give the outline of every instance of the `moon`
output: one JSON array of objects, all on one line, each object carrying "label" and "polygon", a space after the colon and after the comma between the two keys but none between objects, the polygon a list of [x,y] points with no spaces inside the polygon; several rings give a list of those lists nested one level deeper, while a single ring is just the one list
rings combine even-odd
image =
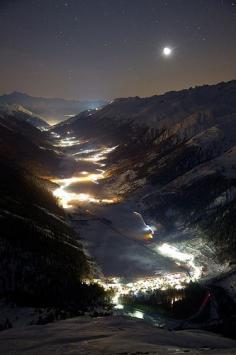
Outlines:
[{"label": "moon", "polygon": [[172,53],[172,49],[169,47],[164,47],[162,52],[164,56],[170,56]]}]

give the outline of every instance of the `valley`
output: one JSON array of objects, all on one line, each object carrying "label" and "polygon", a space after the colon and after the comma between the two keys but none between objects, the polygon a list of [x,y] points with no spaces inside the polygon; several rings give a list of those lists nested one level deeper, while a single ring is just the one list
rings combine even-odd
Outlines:
[{"label": "valley", "polygon": [[21,0],[0,0],[0,50],[1,54],[0,107],[0,355],[174,355],[187,353],[193,355],[236,355],[236,40],[236,0]]},{"label": "valley", "polygon": [[[55,139],[54,146],[63,148],[64,153],[68,154],[78,162],[78,170],[71,176],[67,178],[67,173],[62,177],[51,180],[56,185],[52,192],[66,212],[71,225],[79,235],[85,249],[94,261],[96,270],[93,280],[108,290],[111,289],[115,291],[114,300],[115,308],[122,309],[120,297],[130,293],[136,293],[159,289],[164,290],[172,287],[178,289],[184,288],[189,282],[199,280],[203,275],[201,260],[195,260],[195,256],[183,248],[179,250],[174,243],[170,244],[160,240],[158,228],[154,225],[147,225],[141,213],[136,211],[135,201],[119,198],[117,192],[106,189],[106,181],[109,169],[107,162],[111,153],[115,151],[117,147],[91,146],[90,142],[81,140],[68,131],[65,136],[59,136],[52,130],[51,134]],[[139,313],[133,313],[139,317]]]},{"label": "valley", "polygon": [[115,100],[100,108],[89,109],[54,126],[42,125],[42,121],[21,107],[0,108],[0,135],[1,141],[0,160],[2,167],[0,213],[3,233],[0,239],[0,270],[1,310],[0,325],[4,331],[10,325],[17,330],[22,326],[40,325],[79,316],[82,323],[86,317],[102,317],[104,326],[107,315],[112,328],[119,318],[123,325],[144,320],[143,327],[153,326],[170,330],[195,329],[208,330],[234,338],[236,289],[235,256],[236,231],[235,224],[236,148],[235,103],[236,81],[209,86],[205,86],[143,99],[137,97]]}]

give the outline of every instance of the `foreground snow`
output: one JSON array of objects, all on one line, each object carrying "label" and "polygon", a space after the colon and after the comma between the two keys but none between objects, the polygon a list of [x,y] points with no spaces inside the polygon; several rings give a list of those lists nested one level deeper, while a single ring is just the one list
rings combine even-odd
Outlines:
[{"label": "foreground snow", "polygon": [[7,330],[0,333],[0,354],[9,355],[15,354],[20,355],[35,354],[39,355],[58,354],[90,354],[94,355],[99,354],[156,354],[160,355],[169,354],[179,354],[187,352],[189,354],[236,354],[236,341],[231,340],[213,335],[209,333],[197,331],[169,331],[156,328],[140,320],[136,320],[122,317],[109,317],[99,318],[79,317],[41,326],[31,326]]}]

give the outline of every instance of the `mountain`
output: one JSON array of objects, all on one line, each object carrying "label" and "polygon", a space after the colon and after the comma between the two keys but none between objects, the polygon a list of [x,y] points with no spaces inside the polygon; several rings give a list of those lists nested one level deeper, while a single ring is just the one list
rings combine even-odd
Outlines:
[{"label": "mountain", "polygon": [[[135,139],[138,134],[142,132],[147,139],[157,136],[164,132],[170,136],[176,134],[189,137],[205,128],[210,127],[215,117],[221,117],[227,113],[235,110],[235,91],[236,81],[233,81],[211,86],[207,85],[177,92],[172,91],[162,95],[145,98],[134,97],[117,99],[98,110],[84,112],[66,121],[55,127],[58,132],[69,128],[75,131],[82,130],[81,135],[94,137],[96,134],[100,137],[104,136],[104,139],[108,139],[113,135],[118,142],[126,140],[131,137]],[[124,127],[127,127],[128,131],[123,131]],[[123,133],[118,135],[120,129]]]},{"label": "mountain", "polygon": [[26,109],[22,106],[15,104],[0,104],[0,115],[3,116],[9,116],[7,117],[13,116],[19,120],[26,122],[32,125],[41,130],[45,130],[49,128],[49,125],[42,119]]},{"label": "mountain", "polygon": [[69,310],[71,315],[79,310],[84,310],[103,303],[104,291],[98,286],[84,284],[82,280],[90,278],[92,270],[91,262],[85,252],[79,240],[79,236],[73,231],[67,221],[63,210],[58,206],[57,202],[47,188],[45,182],[23,169],[4,162],[0,160],[1,167],[0,186],[1,199],[0,204],[1,231],[0,242],[0,298],[16,303],[20,306],[43,307],[56,307]]},{"label": "mountain", "polygon": [[[229,295],[236,299],[235,274],[236,248],[236,81],[210,86],[204,86],[147,98],[118,99],[100,109],[86,110],[64,122],[44,131],[37,128],[26,118],[31,115],[23,110],[3,110],[0,114],[0,164],[1,168],[0,185],[0,215],[1,225],[0,248],[0,298],[12,301],[18,306],[53,308],[53,315],[39,318],[37,323],[79,314],[97,306],[106,307],[110,297],[99,285],[89,285],[83,281],[94,275],[94,266],[83,247],[79,236],[73,228],[77,223],[79,232],[85,241],[87,236],[82,234],[82,229],[89,233],[90,226],[87,220],[78,221],[76,214],[73,225],[73,212],[66,215],[48,189],[51,184],[47,176],[70,177],[81,171],[80,160],[76,161],[70,154],[79,149],[92,152],[90,148],[118,145],[113,149],[105,162],[104,179],[93,185],[107,196],[111,195],[125,202],[123,207],[141,212],[146,227],[157,229],[145,247],[155,258],[147,260],[151,266],[158,257],[157,249],[167,243],[178,249],[170,249],[194,265],[194,270],[202,270],[208,281],[203,285],[204,293],[209,297],[209,284],[220,285],[227,291],[227,298],[222,297],[219,309],[223,309],[223,319],[230,318],[226,334],[233,334],[235,308],[225,307]],[[103,240],[103,230],[99,226],[100,238],[96,231],[94,235],[98,242],[99,252],[110,252],[106,241],[115,235],[108,231]],[[100,218],[106,229],[109,225],[115,230],[110,219]],[[75,142],[75,146],[61,147],[59,143],[64,142]],[[137,248],[127,251],[136,260]],[[210,305],[216,302],[215,293],[211,293]],[[10,324],[4,320],[0,325],[4,330]],[[116,254],[121,239],[116,238],[117,248],[113,249]],[[86,212],[94,218],[91,206]],[[81,204],[79,212],[84,219],[83,208]],[[122,238],[126,239],[126,235],[118,231]],[[191,297],[185,302],[195,302]],[[185,270],[185,266],[177,265]],[[109,317],[112,322],[117,320]],[[138,240],[138,245],[144,241]]]},{"label": "mountain", "polygon": [[73,100],[57,99],[38,97],[34,97],[23,93],[17,92],[12,93],[0,96],[0,104],[17,105],[23,106],[27,110],[40,117],[50,123],[54,123],[65,120],[67,117],[75,115],[85,110],[90,109],[94,109],[97,107],[103,106],[106,102],[102,100]]},{"label": "mountain", "polygon": [[180,248],[193,251],[208,263],[203,241],[207,242],[214,250],[221,263],[234,263],[236,259],[236,226],[234,222],[236,207],[235,199],[236,195],[236,81],[211,85],[206,85],[177,92],[169,92],[163,95],[146,98],[135,97],[118,99],[96,111],[88,111],[54,127],[54,131],[62,134],[67,131],[89,140],[91,145],[99,142],[118,146],[110,156],[107,175],[106,190],[115,191],[119,197],[134,200],[148,221],[157,226],[159,240],[176,242]]},{"label": "mountain", "polygon": [[11,162],[12,164],[16,164],[32,172],[37,175],[51,176],[56,174],[65,169],[68,164],[73,169],[74,164],[72,160],[63,154],[59,149],[55,149],[52,144],[52,137],[49,132],[39,129],[32,125],[31,116],[27,113],[18,110],[8,109],[5,106],[4,110],[0,110],[0,158],[5,161]]},{"label": "mountain", "polygon": [[92,264],[80,243],[78,234],[70,227],[63,209],[58,206],[58,202],[48,190],[49,182],[47,176],[59,173],[60,169],[64,171],[68,158],[64,157],[63,153],[55,150],[51,144],[52,139],[49,133],[41,131],[11,111],[0,115],[0,164],[1,168],[0,181],[0,218],[1,224],[0,247],[0,298],[22,306],[43,307],[57,307],[68,310],[69,315],[97,304],[102,304],[104,299],[104,291],[98,286],[84,284],[84,278],[89,279],[92,272]]}]

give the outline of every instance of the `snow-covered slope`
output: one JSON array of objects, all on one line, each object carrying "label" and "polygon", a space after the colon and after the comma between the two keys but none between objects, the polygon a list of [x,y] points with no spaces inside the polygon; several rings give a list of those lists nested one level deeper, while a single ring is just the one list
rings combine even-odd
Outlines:
[{"label": "snow-covered slope", "polygon": [[41,118],[34,114],[30,111],[22,106],[23,105],[11,104],[13,105],[5,104],[1,104],[0,102],[0,115],[4,117],[5,116],[11,117],[13,116],[19,120],[25,122],[26,122],[42,130],[49,128],[49,125]]},{"label": "snow-covered slope", "polygon": [[[85,112],[57,127],[59,132],[65,129],[70,129],[76,131],[81,130],[81,134],[85,134],[91,137],[95,134],[105,136],[109,134],[118,134],[118,139],[127,138],[131,131],[137,134],[140,128],[149,137],[155,136],[165,132],[165,137],[177,133],[183,137],[190,136],[210,127],[221,117],[235,111],[236,105],[235,101],[236,87],[236,80],[228,83],[222,83],[212,86],[204,86],[178,92],[169,92],[163,95],[146,98],[141,98],[137,97],[131,98],[117,99],[99,110]],[[118,127],[129,128],[128,131],[123,131],[120,137]],[[106,128],[106,132],[102,131]]]},{"label": "snow-covered slope", "polygon": [[[55,131],[63,133],[69,130],[73,134],[90,140],[91,144],[97,141],[120,145],[111,155],[108,164],[108,178],[105,185],[108,190],[115,191],[122,198],[128,198],[135,199],[147,219],[162,227],[160,233],[174,231],[178,225],[189,225],[193,228],[197,228],[209,238],[217,243],[217,247],[222,250],[226,260],[236,257],[236,228],[227,229],[227,224],[232,223],[235,209],[236,158],[236,80],[211,86],[207,85],[177,92],[170,92],[163,95],[144,98],[137,97],[115,100],[98,111],[85,112],[56,127]],[[215,231],[214,227],[218,222],[222,227],[221,232]]]},{"label": "snow-covered slope", "polygon": [[22,114],[22,112],[11,110],[0,110],[0,158],[9,162],[16,163],[21,166],[36,173],[46,176],[52,175],[66,167],[68,160],[73,168],[73,160],[66,157],[58,149],[56,150],[53,146],[52,136],[49,132],[40,130],[29,122],[29,114]]},{"label": "snow-covered slope", "polygon": [[118,317],[92,318],[80,317],[49,324],[45,326],[34,326],[11,329],[0,333],[0,353],[6,355],[31,355],[35,354],[39,355],[62,354],[98,355],[131,354],[157,354],[159,355],[188,353],[194,355],[205,353],[211,355],[232,354],[236,354],[236,341],[217,336],[210,333],[199,331],[170,331],[159,329],[147,324],[141,320]]}]

